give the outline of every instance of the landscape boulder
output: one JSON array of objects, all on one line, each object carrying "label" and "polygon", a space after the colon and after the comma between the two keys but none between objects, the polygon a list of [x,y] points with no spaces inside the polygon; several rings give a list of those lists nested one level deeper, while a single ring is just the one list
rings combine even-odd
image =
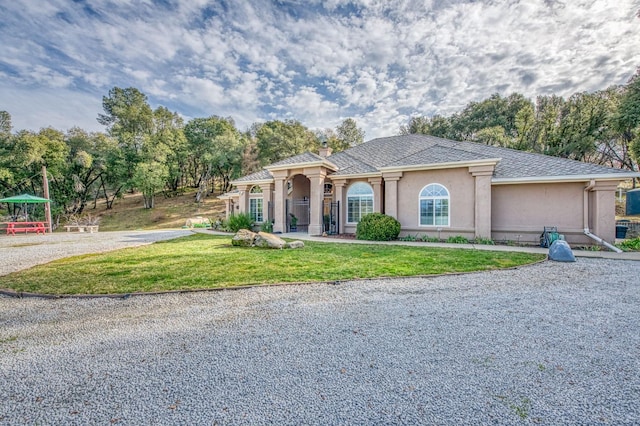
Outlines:
[{"label": "landscape boulder", "polygon": [[297,241],[293,241],[286,244],[285,248],[292,249],[303,248],[304,246],[304,242],[299,240],[295,240]]},{"label": "landscape boulder", "polygon": [[254,246],[254,242],[258,234],[248,230],[244,229],[240,229],[234,236],[232,239],[232,245],[242,247],[250,247]]},{"label": "landscape boulder", "polygon": [[285,248],[286,242],[282,239],[273,234],[261,231],[257,235],[254,241],[254,245],[257,247],[267,248],[280,249]]},{"label": "landscape boulder", "polygon": [[576,259],[569,245],[566,241],[562,240],[555,240],[551,245],[549,249],[549,254],[548,256],[550,260],[561,262],[575,262]]},{"label": "landscape boulder", "polygon": [[208,218],[204,218],[199,216],[195,218],[190,218],[186,220],[185,225],[186,226],[190,228],[194,227],[194,225],[199,224],[205,224],[205,225],[210,223],[210,221]]},{"label": "landscape boulder", "polygon": [[263,232],[255,233],[245,229],[241,229],[236,233],[232,239],[232,245],[242,247],[254,247],[278,249],[289,248],[293,249],[298,248],[303,248],[305,244],[301,241],[295,241],[288,243],[274,234]]}]

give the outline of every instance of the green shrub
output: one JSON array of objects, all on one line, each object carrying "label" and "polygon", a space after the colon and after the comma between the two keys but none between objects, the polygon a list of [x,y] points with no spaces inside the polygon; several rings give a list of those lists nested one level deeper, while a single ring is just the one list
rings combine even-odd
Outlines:
[{"label": "green shrub", "polygon": [[430,237],[426,234],[425,234],[420,237],[420,241],[424,242],[428,242],[435,243],[440,242],[440,239],[437,237]]},{"label": "green shrub", "polygon": [[465,244],[469,243],[469,240],[462,236],[458,235],[456,236],[452,236],[448,237],[447,242],[448,243]]},{"label": "green shrub", "polygon": [[495,243],[492,239],[488,238],[480,237],[481,238],[476,238],[474,242],[476,243],[474,244],[487,245],[495,245]]},{"label": "green shrub", "polygon": [[356,238],[361,240],[386,241],[394,240],[399,236],[401,225],[395,218],[379,213],[370,213],[362,217],[356,228]]},{"label": "green shrub", "polygon": [[625,251],[640,251],[640,237],[636,237],[636,238],[623,241],[622,243],[618,244],[618,247]]},{"label": "green shrub", "polygon": [[239,213],[237,214],[231,215],[227,221],[225,228],[231,232],[236,232],[241,229],[251,230],[253,225],[253,221],[249,213]]},{"label": "green shrub", "polygon": [[195,223],[194,225],[193,223],[193,228],[210,228],[211,226],[211,224],[209,223]]}]

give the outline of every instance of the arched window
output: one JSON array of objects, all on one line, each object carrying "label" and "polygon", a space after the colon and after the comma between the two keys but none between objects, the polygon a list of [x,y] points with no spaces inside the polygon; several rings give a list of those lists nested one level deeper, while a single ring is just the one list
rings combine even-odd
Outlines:
[{"label": "arched window", "polygon": [[263,210],[263,200],[262,189],[258,186],[253,186],[250,191],[249,197],[249,212],[251,217],[253,221],[257,223],[261,223],[264,221]]},{"label": "arched window", "polygon": [[350,186],[347,192],[347,223],[358,223],[363,215],[373,212],[373,197],[374,193],[372,187],[366,183],[362,182],[356,182]]},{"label": "arched window", "polygon": [[424,187],[420,193],[419,200],[419,208],[420,212],[419,223],[422,226],[449,226],[449,221],[450,213],[449,192],[443,185],[433,183]]}]

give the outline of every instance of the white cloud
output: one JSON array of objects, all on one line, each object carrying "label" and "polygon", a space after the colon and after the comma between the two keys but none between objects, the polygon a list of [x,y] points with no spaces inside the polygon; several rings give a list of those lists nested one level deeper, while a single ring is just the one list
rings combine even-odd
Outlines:
[{"label": "white cloud", "polygon": [[[482,1],[364,0],[325,0],[266,2],[239,0],[229,6],[204,0],[176,0],[170,10],[149,1],[135,3],[99,0],[77,5],[63,0],[27,0],[0,4],[4,27],[0,28],[0,73],[5,84],[0,85],[1,108],[13,113],[13,121],[37,128],[49,124],[66,128],[61,112],[68,113],[69,123],[91,126],[100,110],[101,97],[113,86],[135,86],[150,96],[150,100],[188,116],[229,115],[244,125],[267,118],[296,118],[308,126],[323,128],[338,124],[343,117],[354,117],[370,138],[393,133],[412,114],[448,114],[497,92],[504,96],[516,91],[528,97],[552,93],[567,96],[579,91],[591,91],[626,82],[638,66],[637,0],[578,0],[564,3],[539,0]],[[82,101],[99,108],[56,108],[55,102],[38,102],[41,93],[48,99],[65,95],[69,106]]]}]

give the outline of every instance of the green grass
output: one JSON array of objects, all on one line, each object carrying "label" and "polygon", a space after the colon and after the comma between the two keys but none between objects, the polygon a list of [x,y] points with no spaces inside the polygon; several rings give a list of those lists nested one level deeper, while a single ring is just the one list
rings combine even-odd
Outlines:
[{"label": "green grass", "polygon": [[157,243],[147,246],[105,253],[72,257],[0,277],[0,287],[18,291],[51,294],[123,294],[137,292],[218,288],[271,283],[330,281],[362,278],[410,276],[488,270],[517,266],[542,260],[545,256],[536,254],[418,247],[407,247],[390,245],[305,242],[304,249],[276,250],[232,247],[230,243],[232,237],[197,234],[191,236]]}]

